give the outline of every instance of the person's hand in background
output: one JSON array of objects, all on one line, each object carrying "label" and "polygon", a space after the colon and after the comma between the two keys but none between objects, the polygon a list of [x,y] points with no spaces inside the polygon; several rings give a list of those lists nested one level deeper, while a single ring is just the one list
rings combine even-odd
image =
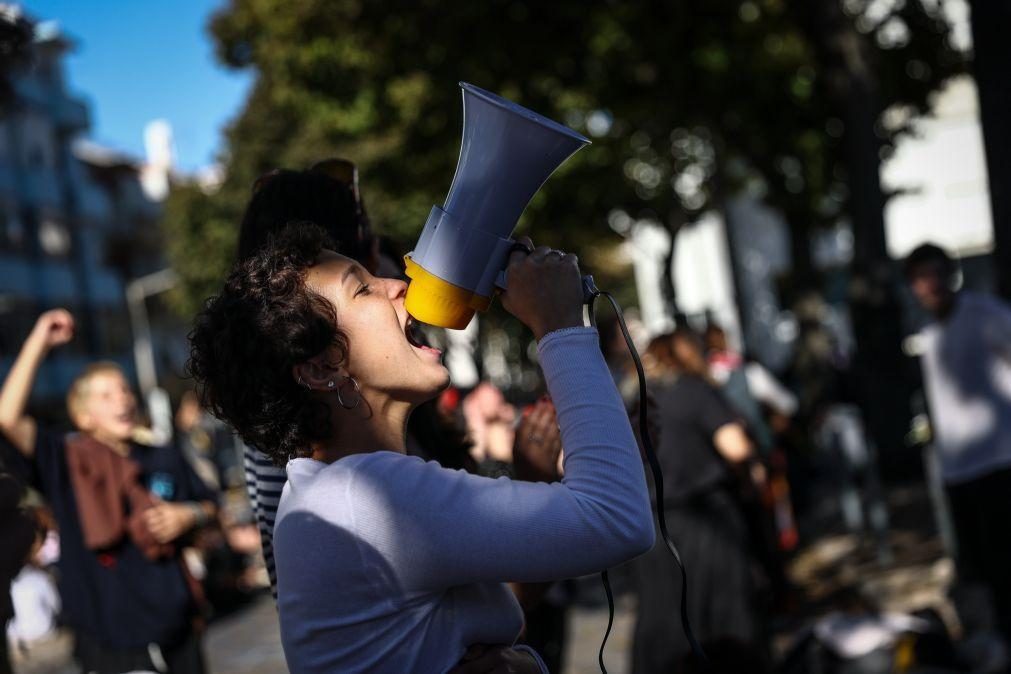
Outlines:
[{"label": "person's hand in background", "polygon": [[492,460],[507,463],[511,460],[511,453],[513,438],[513,426],[515,419],[515,409],[507,402],[499,389],[487,382],[481,382],[465,399],[462,406],[467,429],[473,444],[471,452],[473,459],[479,463],[485,460]]},{"label": "person's hand in background", "polygon": [[554,482],[560,478],[560,459],[562,448],[561,437],[554,406],[549,399],[545,398],[525,410],[515,434],[512,453],[513,462],[517,478],[528,481]]},{"label": "person's hand in background", "polygon": [[71,314],[63,309],[54,309],[45,312],[39,316],[29,338],[42,344],[47,351],[51,349],[65,344],[73,339],[75,327],[75,323]]}]

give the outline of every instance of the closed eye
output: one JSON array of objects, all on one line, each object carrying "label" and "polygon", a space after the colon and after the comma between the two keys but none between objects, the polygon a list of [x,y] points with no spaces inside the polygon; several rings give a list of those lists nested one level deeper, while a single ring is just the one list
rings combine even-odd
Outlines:
[{"label": "closed eye", "polygon": [[354,297],[358,297],[359,295],[366,294],[370,294],[370,285],[363,283],[356,291],[354,294]]}]

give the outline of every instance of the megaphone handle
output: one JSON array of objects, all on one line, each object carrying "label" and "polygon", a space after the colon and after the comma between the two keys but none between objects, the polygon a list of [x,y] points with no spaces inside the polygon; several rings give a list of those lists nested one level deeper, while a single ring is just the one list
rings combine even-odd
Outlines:
[{"label": "megaphone handle", "polygon": [[[505,257],[505,265],[508,265],[508,261],[513,252],[522,252],[528,255],[533,252],[533,248],[526,244],[514,241],[507,251]],[[495,283],[495,287],[500,291],[505,291],[507,288],[507,279],[506,270],[504,267],[498,274]]]},{"label": "megaphone handle", "polygon": [[590,306],[601,293],[601,292],[595,285],[592,275],[588,274],[582,277],[583,303]]},{"label": "megaphone handle", "polygon": [[[582,277],[583,303],[588,305],[592,303],[601,293],[595,284],[592,275],[587,274]],[[519,242],[514,242],[508,252],[509,257],[514,252],[522,252],[529,254],[533,252],[533,248],[526,244]],[[503,269],[499,274],[495,284],[498,289],[503,291],[507,289],[506,270]]]}]

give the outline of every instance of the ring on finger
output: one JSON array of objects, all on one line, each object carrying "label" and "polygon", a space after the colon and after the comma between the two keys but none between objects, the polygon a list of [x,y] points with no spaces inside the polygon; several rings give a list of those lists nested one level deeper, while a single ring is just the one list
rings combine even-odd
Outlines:
[{"label": "ring on finger", "polygon": [[534,252],[534,248],[530,245],[523,242],[514,242],[510,249],[510,253],[515,252],[521,252],[525,253],[529,255]]}]

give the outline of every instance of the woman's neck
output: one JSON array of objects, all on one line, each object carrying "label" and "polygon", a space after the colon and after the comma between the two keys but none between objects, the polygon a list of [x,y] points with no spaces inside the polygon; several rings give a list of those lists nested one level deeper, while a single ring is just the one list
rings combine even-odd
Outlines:
[{"label": "woman's neck", "polygon": [[349,455],[379,451],[390,451],[406,454],[406,428],[411,409],[409,404],[391,401],[381,405],[368,405],[364,399],[359,406],[352,410],[348,410],[338,407],[332,411],[331,418],[336,432],[331,438],[313,445],[312,458],[325,463],[331,463]]}]

